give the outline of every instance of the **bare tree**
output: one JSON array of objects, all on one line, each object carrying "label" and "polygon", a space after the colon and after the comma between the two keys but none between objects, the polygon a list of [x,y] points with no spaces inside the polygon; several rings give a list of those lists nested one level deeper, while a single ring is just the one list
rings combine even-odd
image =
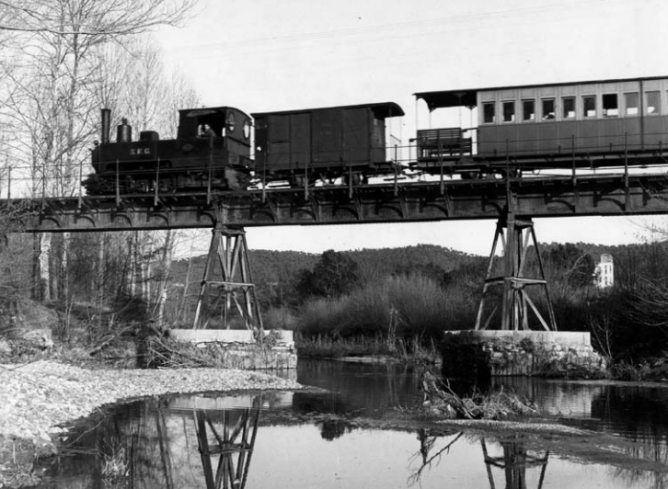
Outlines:
[{"label": "bare tree", "polygon": [[[103,54],[105,45],[119,43],[160,25],[179,25],[194,7],[196,0],[149,0],[142,2],[122,0],[0,0],[0,42],[3,48],[0,58],[0,122],[5,121],[13,128],[12,143],[7,149],[13,160],[21,162],[24,177],[29,184],[24,186],[24,192],[36,197],[72,195],[80,190],[80,176],[89,159],[86,145],[95,130],[99,105],[100,66],[105,62]],[[39,283],[49,282],[48,270],[39,267],[43,275]],[[47,250],[37,243],[36,249],[47,255]],[[66,253],[68,248],[66,244],[58,249]],[[45,264],[51,261],[43,258],[38,262]],[[68,258],[63,256],[59,260],[65,264]],[[50,290],[62,290],[55,284]],[[12,31],[12,36],[1,35]]]},{"label": "bare tree", "polygon": [[104,42],[108,39],[140,34],[161,25],[179,25],[185,20],[196,4],[196,0],[147,0],[140,2],[133,0],[1,0],[0,4],[0,30],[20,32],[47,33],[55,35],[74,36],[81,35],[91,37],[93,42]]}]

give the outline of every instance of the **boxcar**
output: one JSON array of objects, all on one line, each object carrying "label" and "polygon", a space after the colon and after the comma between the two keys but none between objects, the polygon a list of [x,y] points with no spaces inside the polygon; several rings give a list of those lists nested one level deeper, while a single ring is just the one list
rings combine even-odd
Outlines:
[{"label": "boxcar", "polygon": [[387,165],[386,118],[405,115],[400,106],[391,102],[370,104],[274,112],[254,113],[255,127],[255,158],[256,176],[273,180],[283,178],[292,181],[304,175],[314,178],[332,179],[352,173],[364,176],[374,169]]},{"label": "boxcar", "polygon": [[516,161],[528,168],[567,167],[582,165],[646,164],[661,157],[668,148],[668,77],[643,78],[593,81],[525,86],[503,87],[416,93],[416,97],[425,101],[430,111],[443,108],[467,108],[473,111],[478,127],[470,128],[446,128],[417,130],[418,161],[427,163],[445,159],[451,164]]}]

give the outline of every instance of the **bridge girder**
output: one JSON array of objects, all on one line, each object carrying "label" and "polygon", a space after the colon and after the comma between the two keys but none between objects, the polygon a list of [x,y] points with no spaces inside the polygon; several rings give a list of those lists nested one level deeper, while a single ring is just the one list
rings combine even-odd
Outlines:
[{"label": "bridge girder", "polygon": [[[289,225],[312,225],[481,219],[497,219],[502,215],[510,197],[517,216],[546,217],[659,214],[668,213],[668,179],[666,174],[640,175],[611,174],[580,177],[537,177],[510,179],[461,180],[358,186],[351,192],[349,186],[333,186],[305,189],[275,189],[234,192],[123,196],[38,199],[30,202],[24,221],[25,231],[80,231],[141,229],[213,228],[219,214],[226,225],[243,227]],[[4,201],[5,205],[12,205],[17,201]]]}]

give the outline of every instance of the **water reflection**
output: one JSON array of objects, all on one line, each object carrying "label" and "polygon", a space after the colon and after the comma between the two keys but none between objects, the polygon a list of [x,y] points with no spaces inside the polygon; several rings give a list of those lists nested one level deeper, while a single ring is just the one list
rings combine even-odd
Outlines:
[{"label": "water reflection", "polygon": [[538,467],[540,470],[540,475],[538,481],[537,489],[542,489],[550,451],[546,451],[542,454],[532,453],[526,448],[523,435],[515,435],[514,439],[510,440],[505,440],[500,442],[503,452],[502,456],[493,456],[489,454],[485,438],[481,436],[481,443],[483,455],[490,486],[490,489],[495,489],[495,485],[493,473],[493,468],[501,468],[504,472],[506,485],[505,489],[527,489],[527,478],[526,474],[527,468]]},{"label": "water reflection", "polygon": [[[234,410],[226,410],[222,412],[222,435],[219,433],[221,426],[217,429],[213,419],[215,415],[219,413],[193,409],[192,413],[197,435],[198,447],[202,462],[202,466],[207,489],[220,489],[222,484],[226,488],[241,489],[245,487],[256,437],[260,408],[259,396],[254,399],[252,409]],[[213,465],[216,455],[218,459],[217,468],[214,479]]]},{"label": "water reflection", "polygon": [[271,406],[271,394],[251,396],[239,396],[228,398],[184,397],[167,400],[143,402],[119,407],[111,417],[91,421],[96,424],[82,425],[74,432],[51,471],[59,477],[44,487],[138,488],[168,488],[244,489],[247,481],[263,406]]},{"label": "water reflection", "polygon": [[420,484],[424,473],[440,463],[443,457],[448,456],[458,442],[462,444],[468,444],[470,450],[478,441],[482,452],[482,459],[490,489],[496,489],[498,476],[495,472],[502,471],[505,482],[505,489],[527,489],[527,470],[536,468],[539,472],[536,489],[542,489],[545,477],[550,452],[546,450],[541,452],[528,449],[526,445],[524,435],[516,434],[501,440],[490,439],[484,436],[468,436],[463,432],[446,432],[438,430],[422,429],[417,432],[420,449],[416,456],[420,461],[420,465],[412,474],[409,480],[411,485]]},{"label": "water reflection", "polygon": [[412,420],[404,425],[393,424],[400,417],[396,410],[418,400],[417,382],[420,373],[398,367],[321,364],[303,374],[299,381],[329,388],[336,392],[275,392],[186,396],[156,399],[120,406],[77,427],[65,444],[63,455],[49,468],[53,479],[41,487],[58,488],[158,488],[255,489],[279,487],[304,488],[384,487],[461,488],[521,489],[549,487],[588,488],[596,485],[614,488],[665,488],[668,444],[667,389],[624,388],[607,385],[535,382],[513,387],[507,382],[498,388],[521,390],[556,416],[569,415],[569,423],[594,430],[602,436],[609,432],[624,440],[613,452],[582,440],[570,445],[560,444],[559,436],[516,433],[472,433]]}]

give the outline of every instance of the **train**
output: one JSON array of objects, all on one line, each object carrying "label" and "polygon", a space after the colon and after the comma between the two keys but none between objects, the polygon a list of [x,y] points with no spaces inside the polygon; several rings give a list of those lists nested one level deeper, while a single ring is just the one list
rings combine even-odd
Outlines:
[{"label": "train", "polygon": [[[459,116],[460,123],[440,127],[418,128],[406,147],[388,131],[389,120],[406,115],[398,104],[389,102],[248,114],[234,107],[217,107],[180,110],[178,131],[176,139],[161,139],[156,131],[141,131],[137,140],[132,139],[132,128],[124,119],[117,127],[116,141],[110,141],[110,110],[102,109],[101,140],[92,150],[93,173],[83,183],[89,194],[136,193],[163,191],[238,190],[281,183],[291,186],[344,183],[368,184],[372,177],[407,171],[419,174],[477,178],[492,174],[519,177],[526,171],[610,167],[631,167],[667,164],[668,148],[668,77],[637,78],[421,92],[415,93],[416,100],[425,102],[430,115],[437,111],[455,111]],[[462,124],[462,111],[468,111],[469,125]]]}]

